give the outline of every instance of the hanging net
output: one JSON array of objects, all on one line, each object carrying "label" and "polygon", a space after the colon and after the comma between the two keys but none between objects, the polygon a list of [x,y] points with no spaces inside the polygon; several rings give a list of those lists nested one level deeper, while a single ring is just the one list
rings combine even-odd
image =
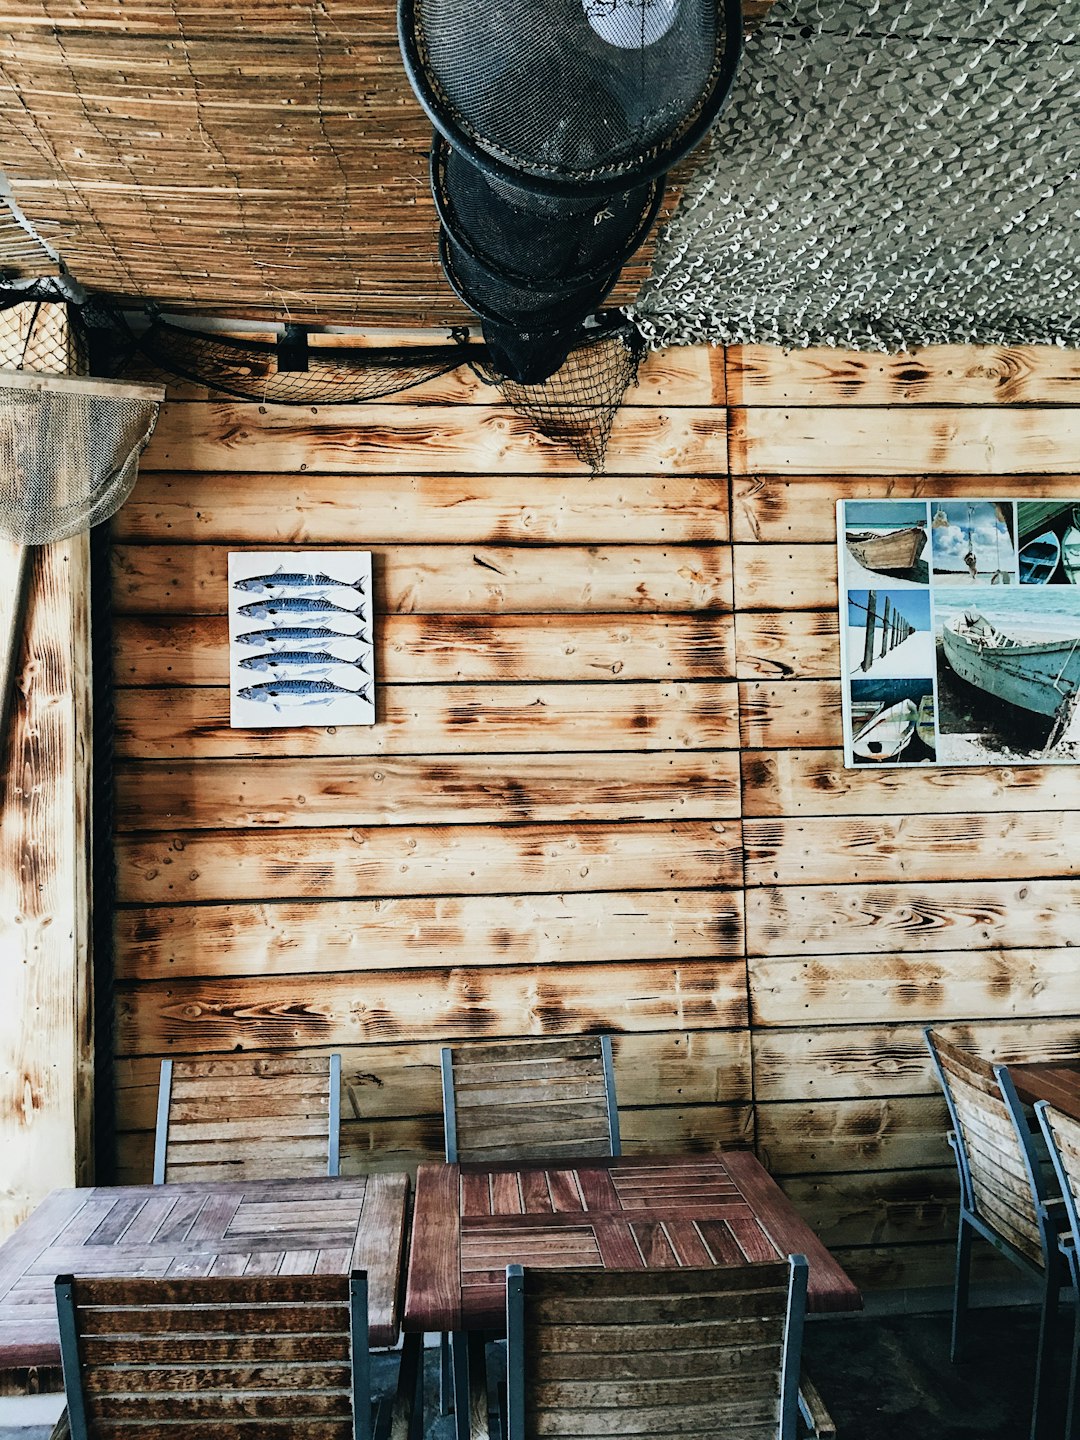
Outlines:
[{"label": "hanging net", "polygon": [[353,404],[404,391],[466,365],[545,436],[564,445],[595,472],[601,470],[613,420],[628,386],[635,381],[643,349],[636,330],[618,310],[608,313],[592,331],[574,331],[575,347],[562,365],[542,383],[524,384],[507,379],[496,347],[468,341],[467,331],[440,345],[375,349],[367,347],[333,348],[331,336],[317,337],[332,343],[312,345],[305,355],[306,370],[282,369],[279,347],[267,341],[237,339],[193,330],[157,318],[142,334],[130,327],[123,315],[96,300],[84,307],[83,322],[89,324],[99,368],[106,350],[112,355],[108,373],[163,381],[177,376],[222,394],[268,403],[292,405]]},{"label": "hanging net", "polygon": [[0,532],[25,545],[37,545],[63,539],[94,526],[111,516],[128,497],[137,477],[138,458],[154,430],[161,392],[153,387],[124,385],[113,381],[69,378],[19,371],[0,371]]},{"label": "hanging net", "polygon": [[544,382],[524,386],[486,372],[482,363],[475,368],[497,385],[507,402],[531,420],[541,433],[564,443],[595,472],[601,470],[615,415],[624,392],[635,382],[644,347],[634,327],[624,326],[574,349],[560,368]]}]

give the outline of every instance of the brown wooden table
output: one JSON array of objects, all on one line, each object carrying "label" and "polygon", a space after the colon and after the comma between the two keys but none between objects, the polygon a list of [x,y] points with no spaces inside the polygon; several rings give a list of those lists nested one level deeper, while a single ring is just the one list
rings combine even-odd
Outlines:
[{"label": "brown wooden table", "polygon": [[540,1167],[496,1164],[432,1164],[419,1166],[403,1325],[406,1330],[460,1332],[502,1328],[505,1323],[505,1268],[507,1264],[649,1269],[747,1263],[802,1252],[809,1261],[808,1306],[813,1311],[845,1311],[862,1307],[858,1289],[754,1157],[746,1151],[710,1155],[598,1159]]},{"label": "brown wooden table", "polygon": [[1054,1107],[1080,1122],[1080,1057],[1074,1061],[1039,1062],[1009,1065],[1008,1069],[1020,1099],[1026,1104],[1033,1105],[1038,1101],[1045,1100]]},{"label": "brown wooden table", "polygon": [[403,1173],[353,1178],[171,1184],[143,1187],[97,1187],[53,1190],[0,1248],[0,1368],[60,1364],[53,1284],[59,1273],[124,1277],[331,1273],[362,1269],[368,1274],[370,1337],[372,1345],[395,1345],[400,1330],[399,1291],[409,1178]]}]

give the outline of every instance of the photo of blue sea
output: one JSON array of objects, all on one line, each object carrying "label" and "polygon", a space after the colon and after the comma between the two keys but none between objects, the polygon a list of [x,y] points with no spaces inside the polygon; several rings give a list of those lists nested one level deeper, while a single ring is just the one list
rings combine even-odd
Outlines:
[{"label": "photo of blue sea", "polygon": [[1080,587],[1062,586],[1015,587],[1006,589],[999,586],[974,585],[961,591],[933,590],[934,632],[939,637],[946,621],[970,610],[979,612],[997,628],[1016,638],[1033,639],[1080,635]]}]

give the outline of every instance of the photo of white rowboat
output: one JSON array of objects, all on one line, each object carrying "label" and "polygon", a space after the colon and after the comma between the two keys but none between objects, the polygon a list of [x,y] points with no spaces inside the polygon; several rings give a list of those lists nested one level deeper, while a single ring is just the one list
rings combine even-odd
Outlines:
[{"label": "photo of white rowboat", "polygon": [[905,699],[893,705],[881,708],[852,738],[852,750],[855,755],[863,759],[884,761],[896,758],[909,744],[914,734],[918,708],[912,699]]},{"label": "photo of white rowboat", "polygon": [[1070,584],[1080,584],[1080,529],[1077,525],[1078,513],[1074,510],[1072,518],[1072,524],[1066,529],[1062,538],[1062,562],[1067,579]]},{"label": "photo of white rowboat", "polygon": [[1080,635],[1040,640],[1014,637],[999,629],[977,611],[969,610],[945,623],[942,632],[942,645],[945,656],[954,672],[968,683],[1020,709],[1051,717],[1057,715],[1065,699],[1080,690]]}]

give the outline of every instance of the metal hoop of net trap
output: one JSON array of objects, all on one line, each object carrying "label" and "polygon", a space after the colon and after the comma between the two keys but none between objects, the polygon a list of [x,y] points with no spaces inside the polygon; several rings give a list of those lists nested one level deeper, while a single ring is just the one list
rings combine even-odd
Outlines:
[{"label": "metal hoop of net trap", "polygon": [[478,315],[495,364],[515,384],[541,383],[562,365],[654,221],[668,168],[702,138],[730,91],[741,50],[741,0],[506,0],[496,8],[462,5],[459,0],[399,0],[399,38],[408,78],[437,131],[432,152],[432,188],[441,222],[440,257],[450,287]]},{"label": "metal hoop of net trap", "polygon": [[664,174],[702,138],[728,96],[741,52],[742,20],[740,0],[505,0],[498,6],[467,5],[458,0],[399,0],[399,37],[406,71],[413,89],[436,130],[475,165],[518,186],[552,196],[611,196]]}]

